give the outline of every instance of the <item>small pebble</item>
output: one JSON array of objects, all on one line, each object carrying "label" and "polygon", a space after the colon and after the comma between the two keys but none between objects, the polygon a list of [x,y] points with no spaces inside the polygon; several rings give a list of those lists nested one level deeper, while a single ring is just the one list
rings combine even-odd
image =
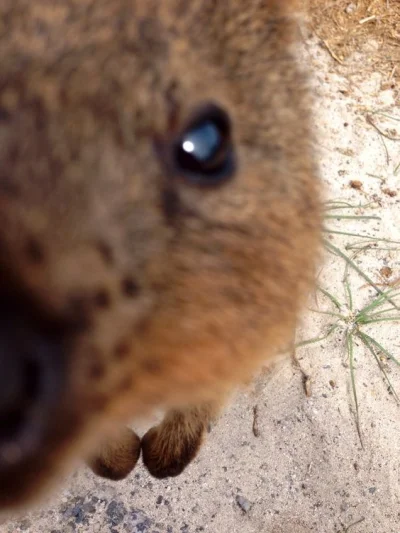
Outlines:
[{"label": "small pebble", "polygon": [[352,14],[356,9],[356,5],[355,3],[352,3],[348,4],[345,10],[347,14]]},{"label": "small pebble", "polygon": [[123,503],[121,502],[111,501],[106,510],[106,513],[113,525],[119,525],[123,520],[127,512],[127,511]]},{"label": "small pebble", "polygon": [[236,498],[236,502],[238,506],[242,509],[243,512],[248,513],[250,510],[252,506],[252,505],[249,500],[248,501],[245,497],[238,495]]},{"label": "small pebble", "polygon": [[381,275],[386,278],[390,278],[393,272],[393,271],[390,267],[386,266],[380,269],[380,271]]},{"label": "small pebble", "polygon": [[360,190],[362,187],[362,182],[358,180],[351,180],[349,184],[351,188],[358,190]]},{"label": "small pebble", "polygon": [[382,192],[386,195],[390,197],[396,197],[397,195],[397,191],[388,188],[384,188],[383,190],[382,188]]}]

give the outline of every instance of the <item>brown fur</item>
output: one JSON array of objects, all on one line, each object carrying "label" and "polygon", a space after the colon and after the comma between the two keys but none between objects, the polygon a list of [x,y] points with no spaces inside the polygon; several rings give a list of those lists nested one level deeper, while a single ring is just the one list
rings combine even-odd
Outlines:
[{"label": "brown fur", "polygon": [[136,464],[140,456],[141,448],[141,443],[140,439],[133,431],[124,428],[120,430],[113,440],[108,440],[99,447],[98,449],[94,450],[93,456],[88,462],[93,472],[102,477],[113,480],[120,480],[126,477],[132,470]]},{"label": "brown fur", "polygon": [[159,426],[151,428],[142,439],[142,445],[143,461],[151,474],[157,478],[162,478],[176,476],[180,474],[196,455],[202,443],[204,434],[215,413],[215,405],[203,405],[197,407],[170,411]]},{"label": "brown fur", "polygon": [[[142,441],[144,461],[152,474],[159,477],[178,474],[197,452],[210,410],[231,388],[249,378],[262,362],[276,354],[290,338],[302,300],[312,280],[319,235],[319,203],[314,160],[310,145],[307,92],[304,79],[291,52],[297,29],[291,18],[292,2],[280,0],[257,0],[245,3],[241,0],[59,0],[1,0],[0,11],[0,274],[7,291],[22,298],[26,309],[45,324],[56,321],[63,330],[67,351],[64,388],[45,442],[33,459],[0,475],[0,506],[21,504],[66,468],[74,457],[94,454],[99,436],[112,434],[116,425],[161,406],[172,410],[160,427],[150,430]],[[201,189],[171,175],[155,145],[162,145],[183,128],[198,106],[210,101],[220,104],[230,115],[239,165],[234,179],[217,188]],[[138,458],[138,438],[126,433],[122,439],[111,440],[90,463],[98,473],[120,479],[132,469]]]}]

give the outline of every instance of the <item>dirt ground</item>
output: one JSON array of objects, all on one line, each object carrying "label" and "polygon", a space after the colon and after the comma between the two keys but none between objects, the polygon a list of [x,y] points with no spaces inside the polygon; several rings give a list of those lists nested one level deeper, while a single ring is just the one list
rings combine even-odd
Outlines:
[{"label": "dirt ground", "polygon": [[[353,55],[355,50],[364,49],[365,53],[362,68],[364,73],[377,71],[383,74],[384,82],[389,82],[400,77],[400,2],[396,0],[300,0],[309,16],[309,24],[312,32],[319,38],[320,42],[339,64],[345,64]],[[368,47],[368,42],[374,40],[374,47]]]},{"label": "dirt ground", "polygon": [[[400,1],[394,0],[325,2],[323,11],[318,0],[311,0],[311,27],[304,29],[304,47],[300,52],[306,64],[315,67],[312,84],[315,95],[315,145],[320,157],[321,176],[328,202],[325,238],[329,249],[318,276],[321,290],[311,296],[308,310],[297,334],[296,365],[287,358],[272,372],[260,376],[251,388],[237,396],[209,437],[200,455],[181,477],[163,482],[152,479],[140,465],[128,480],[116,484],[96,478],[83,467],[69,478],[42,509],[2,524],[0,533],[125,533],[400,533],[400,408],[396,400],[396,389],[400,395],[400,370],[390,356],[400,358],[400,322],[379,319],[398,316],[391,302],[360,312],[379,298],[377,290],[392,291],[388,297],[399,305],[400,270],[400,98],[398,77],[400,68]],[[370,342],[370,350],[362,339],[373,339],[382,349]],[[347,269],[344,255],[354,262]],[[390,308],[380,316],[375,313]]]}]

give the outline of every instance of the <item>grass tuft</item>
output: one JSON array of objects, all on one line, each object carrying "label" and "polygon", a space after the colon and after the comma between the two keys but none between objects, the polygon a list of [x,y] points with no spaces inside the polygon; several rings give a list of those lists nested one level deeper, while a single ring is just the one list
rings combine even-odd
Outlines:
[{"label": "grass tuft", "polygon": [[[344,250],[325,239],[324,244],[327,251],[344,261],[344,273],[342,282],[344,301],[340,297],[324,287],[318,286],[318,291],[330,304],[333,308],[325,310],[311,309],[312,312],[329,316],[333,319],[326,331],[315,337],[301,341],[296,344],[297,349],[310,345],[319,343],[329,338],[336,332],[345,333],[345,348],[349,364],[351,389],[354,408],[354,413],[356,428],[361,445],[363,445],[360,416],[359,400],[357,390],[357,369],[355,363],[355,352],[357,344],[354,340],[359,340],[364,348],[365,353],[369,353],[377,365],[388,392],[400,407],[400,396],[393,386],[386,368],[390,363],[400,367],[400,360],[388,349],[379,342],[369,330],[371,325],[382,323],[400,323],[400,280],[388,288],[383,289],[378,286],[365,271],[355,263],[355,257],[372,249],[380,249],[375,245],[382,242],[395,244],[399,242],[354,233],[325,229],[326,232],[373,241],[373,245],[369,244],[358,247],[353,247],[353,243],[347,243]],[[375,293],[367,303],[361,309],[354,309],[354,298],[350,275],[351,270],[366,281],[368,286],[374,289]],[[326,204],[326,217],[330,219],[342,220],[357,219],[364,221],[380,219],[379,217],[355,215],[347,216],[332,216],[331,211],[354,209],[360,209],[361,206],[355,206],[346,202],[335,200]],[[354,250],[353,256],[348,254],[348,250]],[[389,248],[395,252],[398,248]]]}]

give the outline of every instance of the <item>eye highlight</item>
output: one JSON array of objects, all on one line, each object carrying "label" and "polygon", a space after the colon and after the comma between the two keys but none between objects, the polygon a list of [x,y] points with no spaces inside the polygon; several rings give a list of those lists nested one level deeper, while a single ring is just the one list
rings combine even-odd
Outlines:
[{"label": "eye highlight", "polygon": [[216,105],[208,105],[199,112],[175,142],[173,155],[175,168],[178,174],[190,181],[200,185],[217,185],[232,177],[235,168],[234,159],[234,152],[231,135],[231,125],[228,114]]}]

